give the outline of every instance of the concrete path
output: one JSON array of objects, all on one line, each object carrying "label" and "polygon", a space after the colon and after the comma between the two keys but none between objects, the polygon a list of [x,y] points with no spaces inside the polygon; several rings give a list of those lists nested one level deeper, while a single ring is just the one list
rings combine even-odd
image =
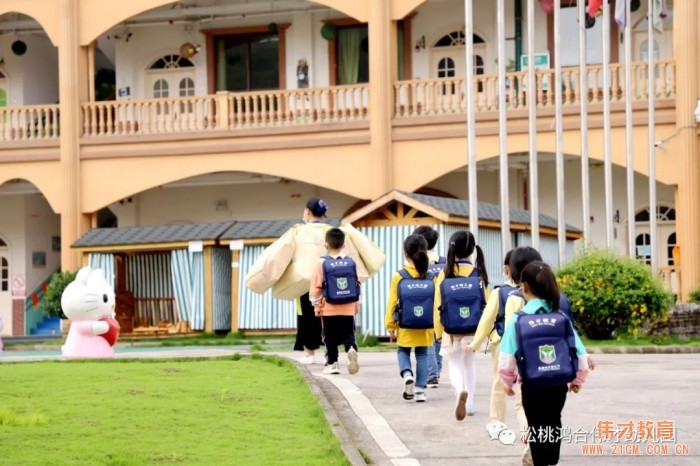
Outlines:
[{"label": "concrete path", "polygon": [[[422,465],[518,465],[523,447],[518,440],[512,445],[505,445],[497,440],[491,440],[486,431],[490,384],[490,356],[479,354],[477,360],[476,415],[459,422],[454,419],[454,396],[450,387],[447,370],[443,369],[439,388],[428,390],[426,404],[402,400],[402,382],[398,374],[395,352],[360,352],[361,371],[352,377],[346,373],[346,360],[341,356],[341,376],[324,376],[320,365],[298,366],[329,413],[329,418],[354,463],[361,464],[361,457],[379,465],[411,466]],[[568,395],[562,423],[570,428],[571,440],[563,443],[561,464],[580,465],[700,465],[700,413],[697,388],[700,384],[700,356],[693,354],[601,354],[595,356],[598,364],[581,393]],[[598,455],[582,454],[582,444],[591,442],[591,436],[598,423],[607,421],[618,432],[625,429],[624,424],[633,423],[633,434],[637,434],[640,421],[649,421],[654,428],[661,427],[654,437],[675,429],[675,441],[662,443],[626,441],[604,443]],[[173,347],[169,348],[124,348],[118,350],[118,358],[175,358],[225,356],[247,350],[242,347]],[[58,350],[38,352],[0,352],[0,362],[31,361],[61,358]],[[507,423],[519,438],[520,434],[514,415],[513,399],[508,399]],[[300,353],[282,352],[276,354],[296,361]],[[689,456],[675,454],[685,452],[686,445]],[[669,455],[658,455],[667,451]]]}]

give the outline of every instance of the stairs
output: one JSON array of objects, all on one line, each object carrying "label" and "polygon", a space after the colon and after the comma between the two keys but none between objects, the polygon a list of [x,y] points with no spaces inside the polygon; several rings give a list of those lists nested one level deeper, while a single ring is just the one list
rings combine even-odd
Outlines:
[{"label": "stairs", "polygon": [[37,327],[31,330],[31,335],[54,335],[59,336],[61,335],[60,324],[60,317],[45,317],[42,321],[38,323]]}]

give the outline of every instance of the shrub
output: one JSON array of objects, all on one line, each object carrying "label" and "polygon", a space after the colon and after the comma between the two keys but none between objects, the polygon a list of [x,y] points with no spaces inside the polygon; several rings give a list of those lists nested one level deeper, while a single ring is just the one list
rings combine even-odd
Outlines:
[{"label": "shrub", "polygon": [[625,334],[636,335],[640,327],[666,318],[667,309],[674,303],[672,294],[664,290],[661,282],[652,276],[650,269],[639,261],[626,257],[619,257],[604,251],[596,251],[581,256],[560,270],[558,279],[561,290],[566,293],[571,303],[577,325],[589,339],[611,339],[615,332]]},{"label": "shrub", "polygon": [[44,314],[54,317],[57,316],[63,319],[67,319],[61,308],[61,297],[64,290],[75,278],[78,272],[59,272],[54,273],[51,277],[45,294],[43,303],[41,307]]},{"label": "shrub", "polygon": [[691,303],[700,304],[700,288],[694,289],[696,290],[691,291],[688,297],[689,302]]}]

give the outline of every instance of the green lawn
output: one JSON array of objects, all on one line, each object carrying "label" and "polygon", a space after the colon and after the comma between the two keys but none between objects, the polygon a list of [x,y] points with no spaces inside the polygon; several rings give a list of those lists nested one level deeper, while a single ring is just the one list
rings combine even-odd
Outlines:
[{"label": "green lawn", "polygon": [[673,335],[671,336],[656,336],[652,337],[646,336],[625,336],[618,339],[604,340],[591,340],[584,337],[581,339],[585,346],[665,346],[669,345],[692,346],[696,346],[700,345],[700,337],[694,337],[683,339]]},{"label": "green lawn", "polygon": [[251,357],[206,360],[71,362],[7,363],[0,365],[0,465],[162,465],[349,465],[325,418],[323,411],[301,376],[291,363],[269,356],[255,355]]}]

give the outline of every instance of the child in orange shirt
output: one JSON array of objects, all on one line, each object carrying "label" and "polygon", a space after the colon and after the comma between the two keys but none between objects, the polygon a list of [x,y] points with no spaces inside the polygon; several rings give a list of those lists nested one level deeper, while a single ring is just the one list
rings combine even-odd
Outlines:
[{"label": "child in orange shirt", "polygon": [[353,375],[359,371],[354,316],[359,312],[360,286],[354,261],[343,253],[345,238],[344,232],[338,228],[331,228],[326,232],[325,245],[328,254],[320,260],[312,274],[309,294],[309,298],[315,309],[315,314],[321,318],[324,340],[326,347],[328,364],[322,371],[326,374],[339,374],[338,354],[338,345],[343,344],[348,357],[348,372]]}]

